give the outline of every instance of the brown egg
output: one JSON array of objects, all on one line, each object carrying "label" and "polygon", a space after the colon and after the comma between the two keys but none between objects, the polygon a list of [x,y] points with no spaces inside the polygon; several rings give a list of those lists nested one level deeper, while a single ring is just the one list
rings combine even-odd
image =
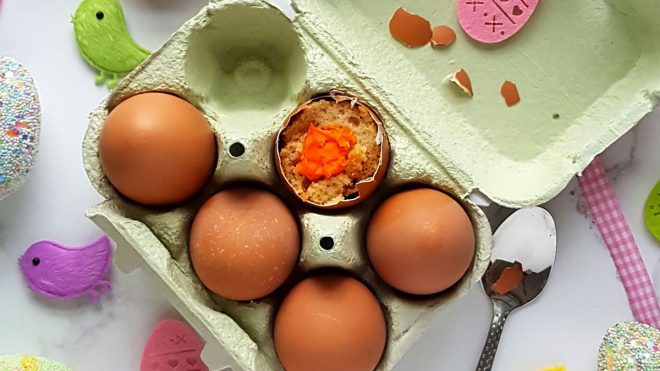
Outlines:
[{"label": "brown egg", "polygon": [[193,221],[189,241],[190,255],[194,269],[202,283],[211,291],[224,298],[235,300],[252,300],[268,295],[282,284],[294,269],[299,254],[300,244],[298,226],[291,212],[282,201],[270,192],[254,188],[234,188],[219,192],[208,200],[202,207]]},{"label": "brown egg", "polygon": [[274,327],[274,340],[276,352],[284,368],[288,371],[371,371],[377,366],[384,350],[386,339],[386,325],[383,313],[378,301],[368,288],[354,278],[339,274],[324,274],[310,277],[297,284],[285,298],[276,316]]},{"label": "brown egg", "polygon": [[460,205],[448,195],[436,190],[424,188],[401,192],[389,198],[378,207],[370,221],[367,233],[367,248],[370,261],[377,274],[391,286],[406,293],[422,295],[438,293],[450,287],[459,281],[469,268],[475,253],[475,240],[473,227],[469,217]]},{"label": "brown egg", "polygon": [[180,98],[169,94],[153,92],[140,94],[127,99],[114,108],[108,116],[100,134],[99,153],[102,169],[112,185],[124,196],[141,204],[156,206],[176,204],[186,200],[202,189],[212,174],[216,161],[216,143],[214,135],[203,115],[193,105]]}]

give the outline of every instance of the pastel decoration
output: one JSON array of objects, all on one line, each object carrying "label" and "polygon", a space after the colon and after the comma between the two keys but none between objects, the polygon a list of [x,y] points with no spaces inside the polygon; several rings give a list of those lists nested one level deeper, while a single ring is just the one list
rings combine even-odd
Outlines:
[{"label": "pastel decoration", "polygon": [[129,34],[121,5],[118,0],[83,0],[73,16],[75,38],[84,59],[100,73],[96,78],[96,84],[100,85],[107,80],[107,86],[111,89],[116,86],[120,77],[129,73],[139,65],[149,56],[150,52],[137,44]]},{"label": "pastel decoration", "polygon": [[613,259],[619,277],[625,289],[633,316],[639,322],[660,328],[660,306],[647,270],[631,229],[626,219],[617,197],[613,190],[600,159],[596,157],[578,179],[591,217]]},{"label": "pastel decoration", "polygon": [[538,6],[539,0],[458,0],[458,17],[462,28],[472,38],[483,43],[492,44],[501,42],[511,37],[521,30],[530,19]]},{"label": "pastel decoration", "polygon": [[73,371],[71,368],[57,362],[45,358],[26,355],[7,355],[5,356],[0,356],[0,370],[5,371]]},{"label": "pastel decoration", "polygon": [[604,336],[603,340],[599,349],[598,364],[598,371],[613,371],[628,370],[651,371],[660,370],[660,331],[652,327],[636,322],[627,322],[617,324],[608,330]]},{"label": "pastel decoration", "polygon": [[109,270],[112,254],[111,244],[109,238],[104,236],[86,246],[78,247],[68,247],[49,241],[34,242],[19,259],[20,268],[27,282],[30,289],[39,294],[54,299],[69,299],[89,295],[94,303],[99,301],[100,293],[111,291],[111,285],[106,276]]},{"label": "pastel decoration", "polygon": [[644,211],[644,217],[645,223],[648,229],[653,236],[660,242],[660,180],[652,190],[646,201]]},{"label": "pastel decoration", "polygon": [[178,320],[168,319],[160,322],[154,329],[148,339],[142,355],[140,371],[159,371],[163,370],[172,371],[208,371],[207,366],[203,362],[200,357],[203,345],[198,335],[186,324]]},{"label": "pastel decoration", "polygon": [[0,57],[0,200],[13,192],[23,185],[34,164],[38,148],[41,120],[41,111],[38,94],[33,80],[29,71],[17,61],[9,57]]}]

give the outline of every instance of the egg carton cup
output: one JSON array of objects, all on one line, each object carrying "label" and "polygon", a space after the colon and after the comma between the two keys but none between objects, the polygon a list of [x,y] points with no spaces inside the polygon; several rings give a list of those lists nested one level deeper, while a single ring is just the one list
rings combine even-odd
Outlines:
[{"label": "egg carton cup", "polygon": [[[83,146],[84,164],[90,180],[106,201],[90,209],[87,215],[117,242],[116,266],[127,272],[141,267],[207,342],[202,357],[211,369],[281,370],[272,342],[273,321],[277,307],[291,287],[308,273],[329,268],[345,270],[369,286],[381,302],[387,322],[387,343],[378,370],[390,370],[432,320],[480,280],[488,264],[492,244],[490,227],[484,213],[467,198],[476,189],[500,204],[515,207],[540,204],[555,195],[600,152],[658,103],[660,38],[647,36],[657,34],[660,9],[644,1],[541,2],[533,19],[520,34],[498,47],[478,45],[460,34],[459,41],[444,53],[428,48],[409,50],[391,39],[386,27],[393,10],[402,5],[458,31],[454,0],[436,2],[348,0],[294,0],[295,20],[261,0],[213,0],[196,16],[187,22],[157,51],[123,81],[91,115]],[[218,158],[214,175],[198,196],[176,208],[157,208],[140,206],[118,195],[101,170],[98,151],[100,130],[110,110],[129,96],[148,91],[170,92],[190,101],[204,114],[217,138]],[[276,136],[288,115],[305,101],[335,90],[350,93],[373,108],[385,124],[390,146],[390,165],[382,184],[364,203],[344,210],[320,210],[304,205],[286,190],[276,173],[273,157]],[[204,201],[220,190],[236,184],[254,184],[269,189],[285,201],[298,220],[301,232],[301,253],[297,267],[284,285],[266,298],[247,302],[228,301],[210,293],[199,281],[191,265],[187,245],[190,223]],[[417,298],[394,291],[373,272],[366,255],[366,228],[371,214],[379,203],[394,192],[418,185],[444,190],[461,203],[473,222],[477,246],[473,263],[461,281],[444,293]],[[476,95],[471,101],[442,82],[444,76],[462,67],[472,72]],[[505,106],[499,94],[499,77],[517,82],[524,100],[511,110]],[[325,251],[319,244],[322,237],[334,238],[334,248]],[[231,147],[244,147],[244,154],[232,155]]]}]

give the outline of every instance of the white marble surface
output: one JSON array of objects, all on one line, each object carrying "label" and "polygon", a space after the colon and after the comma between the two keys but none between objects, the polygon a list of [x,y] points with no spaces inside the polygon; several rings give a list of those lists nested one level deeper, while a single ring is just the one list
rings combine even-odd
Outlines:
[{"label": "white marble surface", "polygon": [[[151,328],[162,318],[176,316],[176,312],[158,293],[139,271],[128,276],[113,270],[114,295],[95,306],[86,300],[54,302],[38,298],[25,287],[16,260],[29,244],[39,239],[51,239],[70,244],[82,244],[98,236],[101,232],[83,216],[84,209],[100,200],[89,184],[81,164],[80,144],[85,130],[87,113],[108,93],[104,88],[94,86],[94,72],[86,67],[77,53],[69,20],[79,0],[4,0],[0,12],[0,55],[10,55],[25,63],[32,71],[37,82],[44,109],[41,152],[38,163],[27,185],[16,194],[0,202],[0,354],[32,353],[63,361],[77,370],[113,371],[118,370],[137,370],[142,348]],[[617,278],[612,261],[585,213],[576,181],[547,206],[556,219],[559,243],[557,260],[550,282],[538,301],[512,314],[505,330],[494,370],[507,371],[531,371],[560,362],[577,371],[593,370],[601,336],[613,323],[632,319],[623,289]],[[660,111],[647,118],[606,152],[603,158],[656,286],[660,283],[660,246],[646,231],[642,222],[642,208],[646,196],[660,176]],[[475,287],[465,298],[440,316],[398,365],[397,370],[472,370],[476,364],[490,320],[490,307],[480,287]],[[186,19],[197,12],[206,0],[123,0],[130,27],[136,39],[145,46],[155,48]]]}]

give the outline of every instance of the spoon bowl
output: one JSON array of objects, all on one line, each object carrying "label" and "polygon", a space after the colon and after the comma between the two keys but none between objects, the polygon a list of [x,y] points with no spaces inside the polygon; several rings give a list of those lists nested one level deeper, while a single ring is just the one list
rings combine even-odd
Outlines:
[{"label": "spoon bowl", "polygon": [[493,318],[490,330],[476,371],[482,371],[491,370],[501,334],[507,317],[511,311],[532,301],[538,296],[545,286],[555,260],[556,252],[556,228],[553,218],[545,209],[538,207],[517,210],[500,225],[493,237],[493,250],[490,264],[482,280],[482,284],[493,305]]}]

